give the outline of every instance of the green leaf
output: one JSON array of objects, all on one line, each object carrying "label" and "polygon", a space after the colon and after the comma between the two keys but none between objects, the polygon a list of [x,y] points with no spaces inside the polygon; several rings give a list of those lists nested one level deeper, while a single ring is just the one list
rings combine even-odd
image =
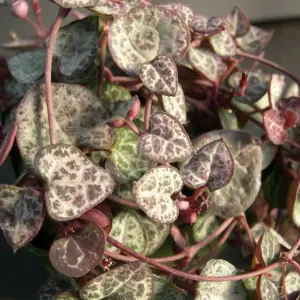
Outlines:
[{"label": "green leaf", "polygon": [[162,101],[164,108],[165,112],[166,112],[176,118],[177,118],[180,123],[183,124],[187,123],[187,109],[186,105],[184,92],[180,84],[178,84],[177,92],[175,96],[174,97],[170,96],[162,96]]},{"label": "green leaf", "polygon": [[114,145],[110,148],[111,154],[108,158],[106,162],[106,169],[112,174],[116,181],[123,183],[139,179],[144,173],[156,165],[156,163],[147,159],[142,157],[138,150],[138,137],[132,130],[127,127],[123,127],[115,130],[115,141]]},{"label": "green leaf", "polygon": [[237,117],[235,113],[230,110],[227,110],[221,107],[220,107],[218,111],[218,115],[222,126],[224,129],[238,130],[239,128],[240,130]]},{"label": "green leaf", "polygon": [[221,32],[217,34],[210,37],[210,43],[215,53],[220,56],[226,56],[224,57],[232,56],[236,55],[236,47],[235,43],[233,39],[229,34],[229,33],[225,31],[221,31]]},{"label": "green leaf", "polygon": [[[246,300],[247,298],[246,292],[243,283],[240,281],[216,282],[201,281],[197,285],[197,292],[195,300],[209,299],[228,300]],[[201,272],[201,276],[227,276],[236,275],[237,271],[235,267],[227,261],[219,259],[213,259],[208,262]]]},{"label": "green leaf", "polygon": [[[57,143],[67,143],[94,148],[105,149],[109,149],[114,141],[114,130],[108,126],[104,124],[110,113],[103,107],[103,103],[90,91],[82,86],[67,84],[52,84],[54,116]],[[49,130],[45,89],[45,85],[39,85],[31,88],[26,94],[16,111],[17,127],[17,136],[18,146],[25,164],[28,168],[33,169],[33,160],[35,155],[41,148],[50,144]]]},{"label": "green leaf", "polygon": [[256,291],[260,298],[258,299],[265,300],[281,300],[282,298],[282,296],[280,290],[280,286],[270,280],[263,275],[261,275],[258,280],[257,283],[257,287]]},{"label": "green leaf", "polygon": [[221,139],[228,145],[233,158],[235,167],[234,174],[230,182],[224,187],[216,191],[208,193],[212,202],[212,208],[215,214],[222,217],[227,218],[236,216],[248,209],[248,208],[255,200],[260,189],[261,183],[260,179],[261,175],[262,155],[260,147],[255,140],[249,133],[241,131],[217,130],[201,135],[193,141],[194,151],[197,151],[206,145],[214,141]]},{"label": "green leaf", "polygon": [[175,63],[172,59],[167,56],[161,55],[156,57],[150,62],[143,63],[139,68],[139,76],[141,80],[146,87],[153,92],[164,95],[169,96],[175,96],[177,92],[178,82],[178,73],[177,68]]},{"label": "green leaf", "polygon": [[163,277],[154,275],[154,293],[153,300],[192,300],[193,298],[191,294],[189,293],[184,293],[178,289],[177,289],[171,284],[169,280]]},{"label": "green leaf", "polygon": [[75,293],[67,291],[68,292],[62,292],[54,296],[53,300],[80,300]]},{"label": "green leaf", "polygon": [[279,244],[277,239],[273,234],[268,231],[262,234],[258,242],[256,252],[256,257],[258,258],[259,262],[265,266],[267,266],[278,260],[278,259],[280,255],[280,244]]},{"label": "green leaf", "polygon": [[125,71],[132,74],[137,74],[139,66],[154,59],[158,55],[164,55],[169,57],[175,61],[177,61],[184,57],[188,49],[190,41],[190,33],[188,27],[178,15],[171,11],[162,7],[153,5],[141,5],[135,7],[124,17],[115,19],[110,28],[108,36],[110,50],[113,57],[118,66]]},{"label": "green leaf", "polygon": [[189,61],[191,64],[194,70],[202,75],[212,82],[216,82],[225,74],[227,70],[227,66],[226,65],[219,56],[210,51],[205,49],[195,48],[190,48],[188,54]]},{"label": "green leaf", "polygon": [[152,294],[153,282],[152,273],[145,262],[136,261],[132,263],[120,266],[112,270],[93,279],[84,286],[80,291],[80,297],[84,300],[98,300],[106,298],[112,300],[116,300],[120,299],[125,300],[148,300],[152,299]]},{"label": "green leaf", "polygon": [[203,186],[207,186],[210,191],[212,192],[221,188],[227,185],[230,181],[234,173],[234,164],[232,156],[228,147],[224,141],[221,139],[212,142],[204,146],[198,150],[196,154],[192,157],[188,164],[184,166],[181,172],[182,177],[185,184],[191,188],[196,189]]},{"label": "green leaf", "polygon": [[150,121],[149,133],[144,134],[140,137],[139,146],[139,150],[142,155],[143,156],[154,161],[164,163],[170,163],[182,161],[186,159],[192,155],[192,147],[191,142],[188,135],[183,127],[176,118],[166,113],[160,112],[152,114]]},{"label": "green leaf", "polygon": [[299,274],[295,271],[290,271],[285,277],[285,288],[286,292],[288,295],[293,293],[294,292],[299,292],[300,290],[300,278]]},{"label": "green leaf", "polygon": [[5,81],[3,89],[4,93],[12,99],[12,104],[16,104],[23,98],[27,91],[32,85],[31,83],[21,83],[17,81],[12,77]]},{"label": "green leaf", "polygon": [[198,242],[204,239],[210,235],[215,230],[216,230],[220,223],[217,218],[213,213],[211,210],[206,210],[208,211],[202,212],[198,215],[196,222],[195,222],[192,227],[194,240]]},{"label": "green leaf", "polygon": [[44,219],[43,206],[43,201],[33,190],[26,188],[20,188],[15,186],[5,185],[0,185],[0,226],[8,243],[14,252],[16,251],[31,241],[38,233],[42,225]]},{"label": "green leaf", "polygon": [[106,240],[104,230],[97,225],[91,223],[82,228],[79,232],[57,240],[51,246],[49,253],[50,262],[55,269],[62,274],[68,277],[81,277],[88,273],[93,268],[98,265],[102,258],[104,253]]},{"label": "green leaf", "polygon": [[116,184],[109,173],[100,166],[95,164],[74,146],[61,144],[45,147],[35,156],[35,164],[37,169],[44,180],[47,187],[45,194],[45,199],[48,213],[54,220],[61,221],[70,220],[78,217],[108,197],[113,191]]},{"label": "green leaf", "polygon": [[130,182],[131,183],[122,184],[118,184],[117,188],[115,189],[113,194],[114,194],[122,198],[124,198],[131,201],[134,201],[134,199],[132,195],[132,183]]},{"label": "green leaf", "polygon": [[[95,59],[97,52],[97,46],[99,35],[99,17],[91,16],[81,20],[75,21],[61,28],[59,31],[55,45],[54,52],[54,57],[57,61],[59,71],[64,75],[70,76],[76,74],[82,74],[91,67]],[[81,41],[84,37],[84,42]]]},{"label": "green leaf", "polygon": [[247,293],[247,299],[250,300],[257,299],[255,298],[256,292],[256,288],[258,277],[250,277],[252,278],[247,278],[243,280],[244,285]]},{"label": "green leaf", "polygon": [[8,59],[7,63],[9,70],[12,75],[18,82],[23,83],[31,83],[41,78],[44,74],[46,54],[46,49],[42,48],[37,50],[29,51],[18,54]]},{"label": "green leaf", "polygon": [[297,179],[295,179],[292,183],[289,188],[288,199],[288,209],[289,215],[293,222],[297,227],[300,227],[300,181]]},{"label": "green leaf", "polygon": [[136,182],[134,184],[132,193],[136,202],[147,215],[150,218],[157,222],[164,223],[172,223],[178,218],[178,210],[177,206],[171,197],[174,193],[179,192],[182,188],[183,182],[179,173],[176,168],[161,166],[151,170],[143,176]]}]

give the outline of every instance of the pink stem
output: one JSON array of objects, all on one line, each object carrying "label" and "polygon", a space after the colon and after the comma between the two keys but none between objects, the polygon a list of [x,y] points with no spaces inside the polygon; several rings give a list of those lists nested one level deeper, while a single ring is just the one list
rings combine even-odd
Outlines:
[{"label": "pink stem", "polygon": [[124,119],[126,120],[124,120],[126,124],[136,135],[140,136],[141,134],[141,132],[140,131],[132,120]]},{"label": "pink stem", "polygon": [[241,214],[238,218],[238,219],[243,227],[247,235],[250,242],[253,253],[254,255],[255,251],[255,247],[256,248],[254,239],[253,239],[248,223],[246,218],[245,213],[241,213]]},{"label": "pink stem", "polygon": [[39,1],[40,0],[32,0],[34,10],[37,22],[41,33],[42,33],[43,37],[45,37],[46,33],[42,20],[41,15],[41,7]]},{"label": "pink stem", "polygon": [[16,122],[13,122],[3,141],[2,142],[0,149],[0,164],[1,166],[6,159],[9,153],[13,146],[14,142],[16,136],[17,128]]},{"label": "pink stem", "polygon": [[51,144],[55,144],[56,140],[55,124],[54,119],[53,105],[52,92],[51,78],[52,74],[52,65],[54,49],[55,44],[57,37],[58,32],[61,26],[64,19],[68,14],[70,10],[68,9],[60,8],[56,19],[51,32],[47,52],[45,70],[45,81],[46,97],[48,117],[49,127],[50,138]]},{"label": "pink stem", "polygon": [[140,208],[135,202],[119,197],[115,195],[111,195],[106,198],[119,204],[120,204],[136,209],[140,209]]}]

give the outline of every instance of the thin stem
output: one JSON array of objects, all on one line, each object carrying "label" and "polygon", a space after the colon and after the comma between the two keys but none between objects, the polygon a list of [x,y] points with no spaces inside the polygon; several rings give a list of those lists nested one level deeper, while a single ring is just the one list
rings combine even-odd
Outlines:
[{"label": "thin stem", "polygon": [[42,20],[41,15],[41,7],[39,1],[40,0],[32,0],[32,2],[36,18],[39,28],[43,36],[45,37],[46,33]]},{"label": "thin stem", "polygon": [[110,236],[108,234],[107,240],[110,244],[116,247],[122,251],[140,260],[144,261],[148,264],[165,272],[170,273],[178,277],[182,277],[188,279],[196,281],[211,281],[216,282],[231,281],[240,280],[244,279],[258,276],[270,271],[280,266],[283,262],[277,262],[266,267],[244,274],[232,276],[204,276],[191,274],[180,271],[168,266],[162,264],[158,262],[153,259],[147,257],[142,254],[140,254],[119,242]]},{"label": "thin stem", "polygon": [[299,85],[300,85],[300,79],[281,66],[271,61],[259,56],[255,56],[255,55],[238,50],[237,55],[250,59],[254,60],[269,66],[275,69],[276,69],[284,74],[289,77]]},{"label": "thin stem", "polygon": [[125,119],[124,121],[129,128],[137,135],[140,136],[141,134],[141,132],[140,131],[132,120]]},{"label": "thin stem", "polygon": [[140,208],[135,202],[128,200],[124,198],[119,197],[115,195],[111,195],[106,199],[108,199],[122,205],[130,207],[134,209],[140,209]]},{"label": "thin stem", "polygon": [[241,213],[241,214],[238,218],[238,219],[243,227],[247,235],[250,242],[251,248],[252,248],[252,252],[255,253],[255,247],[256,249],[255,242],[252,235],[246,218],[245,213]]},{"label": "thin stem", "polygon": [[100,97],[102,96],[104,79],[105,71],[104,72],[106,54],[108,41],[108,31],[106,30],[104,30],[102,35],[100,39],[99,38],[100,56],[99,70],[98,89],[98,96]]},{"label": "thin stem", "polygon": [[146,102],[144,114],[144,130],[145,132],[148,131],[150,122],[151,109],[152,105],[152,95],[150,95],[146,98]]},{"label": "thin stem", "polygon": [[104,68],[104,74],[106,78],[107,81],[112,82],[114,77],[113,74],[109,68],[105,67]]},{"label": "thin stem", "polygon": [[39,27],[31,18],[27,17],[24,19],[32,26],[33,26],[36,32],[36,34],[39,38],[43,39],[44,38],[44,34],[41,31]]},{"label": "thin stem", "polygon": [[46,97],[48,117],[49,127],[50,138],[51,144],[55,144],[56,140],[56,136],[55,127],[53,107],[52,90],[51,80],[52,72],[52,65],[54,49],[55,44],[57,37],[58,32],[61,26],[64,19],[68,14],[70,10],[68,9],[60,8],[56,19],[51,32],[48,46],[47,51],[45,69],[45,81]]}]

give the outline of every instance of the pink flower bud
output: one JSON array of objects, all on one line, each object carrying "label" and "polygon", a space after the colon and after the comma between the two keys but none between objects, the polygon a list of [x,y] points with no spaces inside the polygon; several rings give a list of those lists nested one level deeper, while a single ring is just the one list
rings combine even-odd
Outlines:
[{"label": "pink flower bud", "polygon": [[107,123],[107,125],[113,128],[119,128],[125,126],[125,121],[121,119],[117,119],[119,120],[114,120],[114,121]]},{"label": "pink flower bud", "polygon": [[29,9],[27,2],[24,0],[19,0],[11,4],[11,12],[17,17],[21,19],[23,19],[27,18]]},{"label": "pink flower bud", "polygon": [[177,204],[178,209],[181,210],[188,210],[190,206],[189,202],[187,201],[178,201]]}]

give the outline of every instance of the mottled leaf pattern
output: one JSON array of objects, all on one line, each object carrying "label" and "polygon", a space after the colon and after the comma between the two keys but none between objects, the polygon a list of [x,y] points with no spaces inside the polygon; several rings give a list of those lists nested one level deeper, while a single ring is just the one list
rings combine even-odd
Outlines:
[{"label": "mottled leaf pattern", "polygon": [[260,300],[282,300],[282,296],[280,292],[280,286],[270,280],[263,275],[261,276],[260,276],[257,282],[257,286],[256,291],[258,295]]},{"label": "mottled leaf pattern", "polygon": [[102,0],[52,0],[56,3],[61,6],[65,8],[69,8],[86,7],[95,6],[100,4],[104,1]]},{"label": "mottled leaf pattern", "polygon": [[190,62],[195,71],[206,77],[209,81],[215,82],[219,80],[226,72],[227,68],[226,64],[223,62],[221,58],[210,51],[204,49],[196,48],[190,48],[188,53],[189,59]]},{"label": "mottled leaf pattern", "polygon": [[155,58],[151,63],[145,63],[140,66],[139,70],[139,74],[140,78],[146,87],[152,91],[161,94],[169,96],[175,96],[177,91],[178,81],[178,73],[177,68],[175,63],[172,59],[167,56],[160,55]]},{"label": "mottled leaf pattern", "polygon": [[78,232],[63,238],[56,240],[52,245],[49,252],[50,261],[53,267],[59,272],[68,277],[80,277],[86,274],[94,267],[98,265],[103,256],[105,247],[105,234],[102,228],[95,224],[88,224]]},{"label": "mottled leaf pattern", "polygon": [[295,271],[290,271],[285,277],[285,288],[286,292],[288,295],[293,293],[294,292],[300,291],[300,278],[299,274]]},{"label": "mottled leaf pattern", "polygon": [[35,192],[30,189],[17,187],[8,185],[0,185],[0,226],[8,243],[14,252],[16,251],[31,241],[38,233],[42,225],[44,219],[43,208],[43,200],[37,196]]},{"label": "mottled leaf pattern", "polygon": [[[246,300],[247,298],[246,292],[243,283],[240,281],[216,282],[201,281],[197,285],[197,292],[195,300],[211,300],[215,299],[222,300]],[[235,275],[237,271],[235,267],[227,261],[219,259],[213,259],[208,262],[202,270],[201,273],[202,276],[228,276]]]},{"label": "mottled leaf pattern", "polygon": [[253,53],[262,51],[264,49],[271,39],[273,35],[273,30],[266,29],[262,29],[258,27],[254,26],[250,26],[250,30],[244,35],[236,39],[237,45],[244,51],[249,53]]},{"label": "mottled leaf pattern", "polygon": [[205,16],[199,15],[195,15],[191,23],[191,28],[196,32],[205,35],[212,35],[218,33],[224,28],[225,24],[224,20],[222,18],[218,17],[211,17],[209,18]]},{"label": "mottled leaf pattern", "polygon": [[150,218],[157,222],[164,223],[172,223],[178,218],[178,209],[171,197],[171,195],[181,190],[183,183],[179,173],[176,168],[160,166],[151,170],[140,178],[133,186],[133,195],[136,202],[147,215]]},{"label": "mottled leaf pattern", "polygon": [[217,218],[212,212],[211,210],[208,210],[204,212],[201,212],[198,216],[196,221],[193,225],[192,229],[193,231],[193,236],[196,242],[200,241],[207,237],[208,236],[216,229],[217,229],[220,223]]},{"label": "mottled leaf pattern", "polygon": [[138,261],[129,264],[123,265],[97,277],[88,282],[80,291],[80,297],[84,300],[98,300],[106,298],[112,300],[116,300],[120,299],[125,300],[148,300],[152,299],[152,292],[153,284],[152,273],[145,262]]},{"label": "mottled leaf pattern", "polygon": [[191,188],[196,189],[202,186],[207,186],[211,192],[219,189],[227,185],[230,181],[233,175],[234,171],[234,163],[230,151],[228,147],[223,140],[217,140],[206,145],[199,149],[186,166],[182,169],[181,173],[184,183]]},{"label": "mottled leaf pattern", "polygon": [[166,113],[159,112],[152,115],[150,121],[149,133],[143,134],[140,138],[139,146],[139,150],[143,156],[154,161],[161,162],[167,162],[169,163],[182,161],[187,158],[191,156],[192,152],[192,146],[189,138],[187,134],[182,126],[177,119]]},{"label": "mottled leaf pattern", "polygon": [[280,255],[280,245],[277,240],[273,235],[271,232],[265,231],[267,232],[263,233],[258,242],[256,253],[256,257],[259,259],[260,263],[266,266],[269,265],[278,259]]},{"label": "mottled leaf pattern", "polygon": [[106,162],[106,169],[111,172],[116,181],[123,183],[139,179],[146,171],[150,169],[156,165],[156,163],[147,159],[142,157],[138,150],[138,137],[132,130],[127,127],[115,129],[115,142],[111,149],[110,148],[111,153]]},{"label": "mottled leaf pattern", "polygon": [[46,48],[30,51],[18,54],[10,58],[7,62],[9,70],[13,77],[18,81],[22,83],[31,83],[41,78],[44,73],[45,66],[46,52]]},{"label": "mottled leaf pattern", "polygon": [[35,159],[35,164],[37,169],[44,180],[47,187],[45,194],[46,205],[49,215],[55,220],[60,221],[73,219],[81,215],[88,210],[104,200],[108,196],[112,193],[115,187],[115,183],[110,174],[103,168],[95,164],[78,150],[76,147],[68,145],[59,144],[43,148],[37,155]]},{"label": "mottled leaf pattern", "polygon": [[110,15],[117,16],[126,15],[132,8],[140,3],[140,0],[127,0],[123,2],[116,2],[109,0],[99,0],[97,6],[91,7],[89,7],[90,10],[101,15]]},{"label": "mottled leaf pattern", "polygon": [[225,19],[226,27],[231,36],[235,36],[236,37],[245,35],[249,30],[250,29],[250,25],[248,20],[243,10],[237,5],[230,14],[227,15]]},{"label": "mottled leaf pattern", "polygon": [[170,3],[161,5],[162,6],[173,11],[179,15],[184,21],[188,26],[191,25],[192,19],[193,21],[194,14],[192,10],[189,6],[184,5],[180,3]]},{"label": "mottled leaf pattern", "polygon": [[246,132],[226,130],[217,130],[201,135],[193,141],[194,150],[197,151],[207,144],[222,138],[229,147],[230,151],[234,160],[234,174],[229,184],[224,187],[209,194],[212,204],[212,208],[215,214],[225,218],[237,216],[251,205],[256,198],[261,185],[261,174],[262,154],[260,146],[257,143],[253,136]]},{"label": "mottled leaf pattern", "polygon": [[75,293],[71,292],[67,292],[69,291],[65,292],[62,292],[54,296],[53,300],[80,300]]},{"label": "mottled leaf pattern", "polygon": [[285,75],[273,74],[272,75],[269,82],[268,91],[269,101],[271,102],[273,110],[278,108],[277,104],[278,102],[281,98],[282,97],[285,86]]},{"label": "mottled leaf pattern", "polygon": [[168,56],[176,62],[185,55],[188,49],[190,41],[190,33],[187,26],[179,16],[170,10],[158,6],[150,5],[140,5],[130,10],[126,16],[116,18],[112,24],[109,31],[109,47],[112,55],[115,61],[121,69],[133,74],[137,74],[138,68],[141,64],[151,61],[159,54]]},{"label": "mottled leaf pattern", "polygon": [[[96,57],[97,51],[97,46],[99,34],[98,27],[99,29],[99,21],[98,17],[92,16],[84,19],[72,22],[59,30],[54,50],[54,57],[56,58],[59,70],[62,74],[70,76],[76,74],[81,74],[91,67]],[[81,41],[84,37],[84,42]]]},{"label": "mottled leaf pattern", "polygon": [[221,32],[217,34],[212,36],[210,39],[210,43],[215,53],[220,56],[226,56],[224,57],[230,56],[234,56],[236,53],[236,46],[234,41],[227,31],[222,31]]},{"label": "mottled leaf pattern", "polygon": [[[74,144],[78,146],[85,146],[93,148],[108,149],[114,143],[114,133],[113,129],[103,124],[107,118],[108,114],[107,110],[103,107],[103,103],[90,91],[82,86],[67,84],[52,84],[53,101],[56,137],[58,143],[65,143]],[[17,143],[26,166],[32,169],[34,156],[41,148],[50,144],[49,130],[46,101],[45,89],[45,85],[39,85],[31,88],[28,92],[19,106],[16,113],[17,125]]]},{"label": "mottled leaf pattern", "polygon": [[30,83],[21,83],[17,81],[12,77],[5,81],[3,89],[4,93],[12,99],[12,103],[15,104],[19,102],[24,96],[29,88],[30,88],[32,84]]},{"label": "mottled leaf pattern", "polygon": [[184,92],[180,84],[178,84],[177,92],[175,96],[174,97],[170,96],[162,96],[162,101],[164,108],[165,112],[166,112],[174,117],[182,124],[188,123],[187,122],[187,109],[186,105]]}]

